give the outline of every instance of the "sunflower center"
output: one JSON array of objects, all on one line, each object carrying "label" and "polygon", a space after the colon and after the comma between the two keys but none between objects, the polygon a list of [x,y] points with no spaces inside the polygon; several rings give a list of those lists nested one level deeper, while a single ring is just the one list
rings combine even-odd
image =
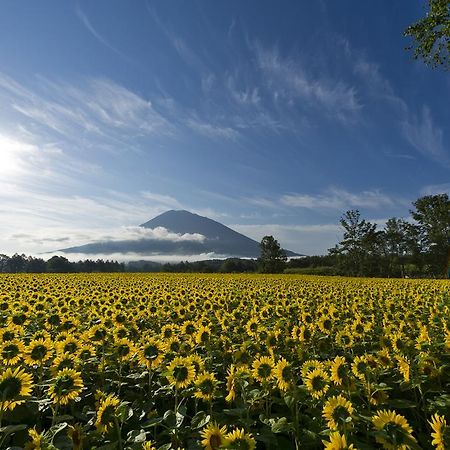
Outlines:
[{"label": "sunflower center", "polygon": [[173,372],[174,376],[174,377],[178,382],[182,382],[186,380],[188,376],[188,368],[184,366],[176,366]]},{"label": "sunflower center", "polygon": [[209,444],[211,448],[215,450],[219,448],[220,447],[222,443],[222,439],[220,435],[218,434],[212,434],[209,439]]},{"label": "sunflower center", "polygon": [[151,359],[156,359],[158,356],[159,352],[157,346],[153,345],[149,345],[145,348],[144,352],[145,358],[150,360]]},{"label": "sunflower center", "polygon": [[17,397],[20,393],[22,387],[22,383],[19,379],[11,377],[4,380],[0,383],[0,392],[1,400],[5,401],[6,400],[12,400]]},{"label": "sunflower center", "polygon": [[262,363],[259,367],[258,369],[258,373],[261,378],[269,378],[272,373],[272,366],[266,363]]},{"label": "sunflower center", "polygon": [[326,385],[325,381],[321,375],[316,375],[318,376],[314,376],[311,381],[312,386],[315,391],[321,391]]},{"label": "sunflower center", "polygon": [[334,410],[332,414],[333,420],[336,422],[341,422],[346,420],[350,415],[349,411],[342,405],[338,405]]},{"label": "sunflower center", "polygon": [[18,346],[15,344],[10,344],[6,346],[5,346],[2,351],[2,355],[4,359],[12,359],[18,355],[20,351],[19,350]]},{"label": "sunflower center", "polygon": [[64,375],[59,377],[58,377],[55,382],[55,392],[59,395],[63,395],[69,393],[74,387],[74,381],[72,377],[68,375]]},{"label": "sunflower center", "polygon": [[117,351],[118,355],[122,357],[127,356],[130,352],[130,348],[128,345],[124,344],[123,345],[119,345],[117,348]]},{"label": "sunflower center", "polygon": [[39,344],[32,349],[31,354],[31,358],[34,360],[42,360],[47,354],[48,350],[45,345]]},{"label": "sunflower center", "polygon": [[211,394],[214,390],[214,384],[211,379],[207,379],[203,381],[202,381],[200,385],[199,386],[200,391],[205,394]]}]

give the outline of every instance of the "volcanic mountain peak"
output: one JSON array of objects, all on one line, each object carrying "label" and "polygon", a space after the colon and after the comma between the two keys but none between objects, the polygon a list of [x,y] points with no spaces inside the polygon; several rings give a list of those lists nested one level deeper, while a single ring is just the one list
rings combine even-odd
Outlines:
[{"label": "volcanic mountain peak", "polygon": [[[154,255],[189,255],[212,254],[224,257],[238,257],[257,258],[260,253],[259,243],[247,237],[216,221],[185,210],[169,210],[140,225],[144,229],[152,230],[163,228],[170,232],[185,236],[185,239],[164,240],[158,239],[156,235],[136,240],[113,241],[92,243],[76,247],[67,248],[60,251],[68,253],[101,254],[130,253],[149,256]],[[205,238],[201,242],[197,239],[189,240],[189,235],[201,235]],[[286,250],[287,256],[300,256],[293,252]]]}]

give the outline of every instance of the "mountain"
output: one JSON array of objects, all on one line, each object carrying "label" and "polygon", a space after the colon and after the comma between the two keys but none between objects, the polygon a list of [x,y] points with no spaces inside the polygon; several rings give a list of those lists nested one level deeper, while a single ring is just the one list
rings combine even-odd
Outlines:
[{"label": "mountain", "polygon": [[[147,256],[156,255],[197,255],[209,253],[226,257],[244,257],[257,258],[260,254],[259,243],[214,220],[183,210],[170,210],[140,225],[140,227],[151,230],[163,228],[182,237],[171,241],[170,238],[160,239],[153,239],[145,238],[134,240],[110,241],[98,242],[59,250],[66,253],[102,254],[106,255],[116,253],[134,253]],[[302,256],[285,249],[287,256]]]}]

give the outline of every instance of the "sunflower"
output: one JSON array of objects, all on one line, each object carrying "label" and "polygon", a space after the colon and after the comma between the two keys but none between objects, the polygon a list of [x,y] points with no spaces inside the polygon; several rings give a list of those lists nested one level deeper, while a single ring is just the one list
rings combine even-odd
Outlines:
[{"label": "sunflower", "polygon": [[372,417],[372,423],[377,431],[376,442],[382,444],[383,448],[388,449],[400,449],[405,450],[409,448],[409,444],[415,444],[416,440],[412,435],[412,430],[405,417],[396,413],[395,411],[387,410],[380,410],[376,415]]},{"label": "sunflower", "polygon": [[301,371],[301,375],[303,379],[306,379],[307,377],[314,369],[323,368],[323,365],[320,361],[316,360],[307,360],[302,364]]},{"label": "sunflower", "polygon": [[292,368],[290,364],[283,358],[281,358],[276,365],[275,370],[275,375],[277,382],[278,388],[282,391],[287,391],[291,385],[293,378]]},{"label": "sunflower", "polygon": [[208,343],[210,339],[211,335],[211,331],[209,327],[207,326],[201,325],[195,334],[195,342],[198,344],[202,345]]},{"label": "sunflower", "polygon": [[247,334],[251,337],[258,338],[260,334],[259,318],[257,317],[253,317],[246,323],[245,327]]},{"label": "sunflower", "polygon": [[216,423],[211,423],[200,432],[200,437],[204,439],[200,442],[203,446],[204,450],[217,450],[222,447],[227,445],[228,442],[226,438],[227,428],[224,426],[220,428]]},{"label": "sunflower", "polygon": [[340,347],[345,349],[350,348],[353,346],[353,336],[350,330],[344,329],[345,330],[341,330],[336,334],[335,339],[335,341]]},{"label": "sunflower", "polygon": [[366,355],[362,355],[360,356],[356,356],[353,361],[351,367],[352,365],[352,371],[353,373],[359,380],[364,382],[368,377],[370,373],[370,367],[369,369],[368,359]]},{"label": "sunflower", "polygon": [[24,449],[27,450],[43,450],[47,448],[48,444],[44,433],[39,433],[37,432],[35,427],[33,428],[28,430],[28,434],[30,439],[32,439],[30,441],[26,443]]},{"label": "sunflower", "polygon": [[147,369],[154,369],[160,366],[164,358],[165,352],[165,346],[158,340],[153,338],[149,338],[143,346],[139,349],[138,354],[138,359],[139,363],[147,367]]},{"label": "sunflower", "polygon": [[13,369],[9,367],[0,377],[0,411],[13,410],[16,406],[25,402],[24,397],[30,397],[33,388],[32,381],[32,376],[20,368]]},{"label": "sunflower", "polygon": [[433,438],[432,443],[435,446],[436,450],[444,450],[450,448],[450,428],[444,416],[441,416],[436,413],[432,416],[432,420],[428,421],[433,431],[430,436]]},{"label": "sunflower", "polygon": [[338,432],[334,432],[329,435],[330,441],[322,441],[325,450],[355,450],[355,448],[352,444],[348,444],[345,435],[342,435]]},{"label": "sunflower", "polygon": [[95,425],[98,431],[102,433],[106,433],[112,428],[113,428],[117,419],[118,412],[118,408],[120,404],[120,399],[113,395],[109,395],[104,397],[100,400],[100,404],[97,411],[97,418],[95,422]]},{"label": "sunflower", "polygon": [[4,342],[0,347],[0,360],[4,365],[8,366],[12,366],[17,364],[21,360],[24,350],[24,346],[22,342],[17,339],[12,340]]},{"label": "sunflower", "polygon": [[53,361],[53,363],[50,369],[53,375],[55,375],[60,371],[66,368],[74,368],[76,364],[77,360],[75,355],[66,352],[57,356]]},{"label": "sunflower", "polygon": [[226,435],[227,447],[229,447],[241,450],[251,450],[255,449],[256,445],[256,441],[250,433],[246,433],[243,429],[236,429]]},{"label": "sunflower", "polygon": [[197,375],[204,371],[205,362],[204,361],[201,356],[198,356],[200,355],[193,353],[195,354],[190,355],[188,358],[194,367],[196,375]]},{"label": "sunflower", "polygon": [[52,345],[50,341],[42,339],[32,340],[28,345],[25,351],[24,362],[30,366],[35,365],[41,365],[51,357],[52,353]]},{"label": "sunflower", "polygon": [[331,380],[335,385],[339,386],[343,385],[348,386],[351,381],[349,370],[347,366],[345,358],[341,356],[337,356],[330,364],[331,376]]},{"label": "sunflower", "polygon": [[142,444],[142,450],[156,450],[156,448],[152,442],[153,441],[147,441]]},{"label": "sunflower", "polygon": [[305,384],[312,396],[314,398],[318,399],[325,395],[329,388],[329,379],[328,375],[324,370],[320,368],[316,368],[309,373],[306,378]]},{"label": "sunflower", "polygon": [[79,351],[79,350],[81,346],[80,340],[71,335],[67,335],[64,339],[64,340],[60,341],[56,344],[56,348],[59,353],[63,353],[67,352],[73,354]]},{"label": "sunflower", "polygon": [[72,442],[73,448],[73,450],[82,450],[83,446],[83,441],[85,438],[85,434],[82,425],[78,424],[74,424],[76,425],[68,425],[68,435]]},{"label": "sunflower", "polygon": [[252,365],[252,374],[254,378],[260,382],[265,382],[269,381],[274,377],[275,373],[275,366],[274,361],[271,357],[263,356],[262,357],[255,359]]},{"label": "sunflower", "polygon": [[396,358],[399,372],[401,373],[405,382],[409,382],[410,380],[410,364],[407,358],[399,355],[397,355]]},{"label": "sunflower", "polygon": [[129,361],[133,358],[136,352],[134,345],[130,340],[126,338],[118,339],[114,344],[114,354],[117,359],[122,362]]},{"label": "sunflower", "polygon": [[51,386],[49,387],[48,394],[55,404],[62,405],[68,404],[70,400],[72,400],[78,397],[84,387],[80,372],[77,372],[73,369],[66,368],[59,371],[53,380]]},{"label": "sunflower", "polygon": [[194,380],[195,376],[195,370],[193,365],[189,358],[175,357],[169,365],[167,369],[168,373],[167,378],[170,384],[175,386],[177,389],[186,387]]},{"label": "sunflower", "polygon": [[197,398],[210,402],[212,399],[218,382],[216,378],[214,373],[206,372],[201,373],[203,374],[198,375],[194,382],[195,387],[196,391],[194,395]]},{"label": "sunflower", "polygon": [[334,396],[328,399],[323,408],[322,415],[327,422],[328,429],[335,430],[348,428],[351,424],[353,413],[353,407],[350,401],[345,398],[341,395],[337,395],[339,396]]}]

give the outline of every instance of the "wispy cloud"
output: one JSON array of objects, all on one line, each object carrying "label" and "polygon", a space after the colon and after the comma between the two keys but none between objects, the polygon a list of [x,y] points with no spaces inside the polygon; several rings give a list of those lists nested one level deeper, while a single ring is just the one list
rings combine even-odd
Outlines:
[{"label": "wispy cloud", "polygon": [[426,156],[447,167],[450,167],[450,153],[444,148],[443,134],[443,130],[434,124],[430,110],[427,106],[423,106],[421,116],[411,115],[402,122],[402,131],[405,138],[417,151]]},{"label": "wispy cloud", "polygon": [[393,207],[397,203],[390,197],[377,190],[369,190],[356,193],[352,193],[340,188],[332,187],[327,190],[324,194],[313,195],[296,193],[288,194],[281,197],[281,201],[285,206],[296,207],[311,209],[333,209],[356,208],[360,207],[369,208]]},{"label": "wispy cloud", "polygon": [[187,126],[196,132],[209,138],[216,139],[227,139],[234,140],[238,138],[239,134],[237,131],[232,128],[227,126],[217,125],[207,122],[201,120],[197,118],[191,117],[186,120]]},{"label": "wispy cloud", "polygon": [[96,39],[103,45],[129,63],[135,64],[135,62],[124,53],[114,46],[101,34],[96,30],[87,16],[81,8],[79,4],[77,4],[76,9],[76,13],[82,23],[86,28],[92,35]]},{"label": "wispy cloud", "polygon": [[421,195],[431,195],[446,194],[450,195],[450,182],[447,183],[437,184],[425,186],[421,191]]},{"label": "wispy cloud", "polygon": [[272,91],[275,102],[282,101],[292,106],[297,101],[307,103],[308,107],[326,113],[332,117],[347,121],[356,119],[356,115],[362,107],[359,100],[356,88],[340,80],[334,80],[311,74],[307,70],[299,59],[282,57],[277,47],[268,49],[257,43],[255,48],[258,66],[264,74],[268,88]]}]

